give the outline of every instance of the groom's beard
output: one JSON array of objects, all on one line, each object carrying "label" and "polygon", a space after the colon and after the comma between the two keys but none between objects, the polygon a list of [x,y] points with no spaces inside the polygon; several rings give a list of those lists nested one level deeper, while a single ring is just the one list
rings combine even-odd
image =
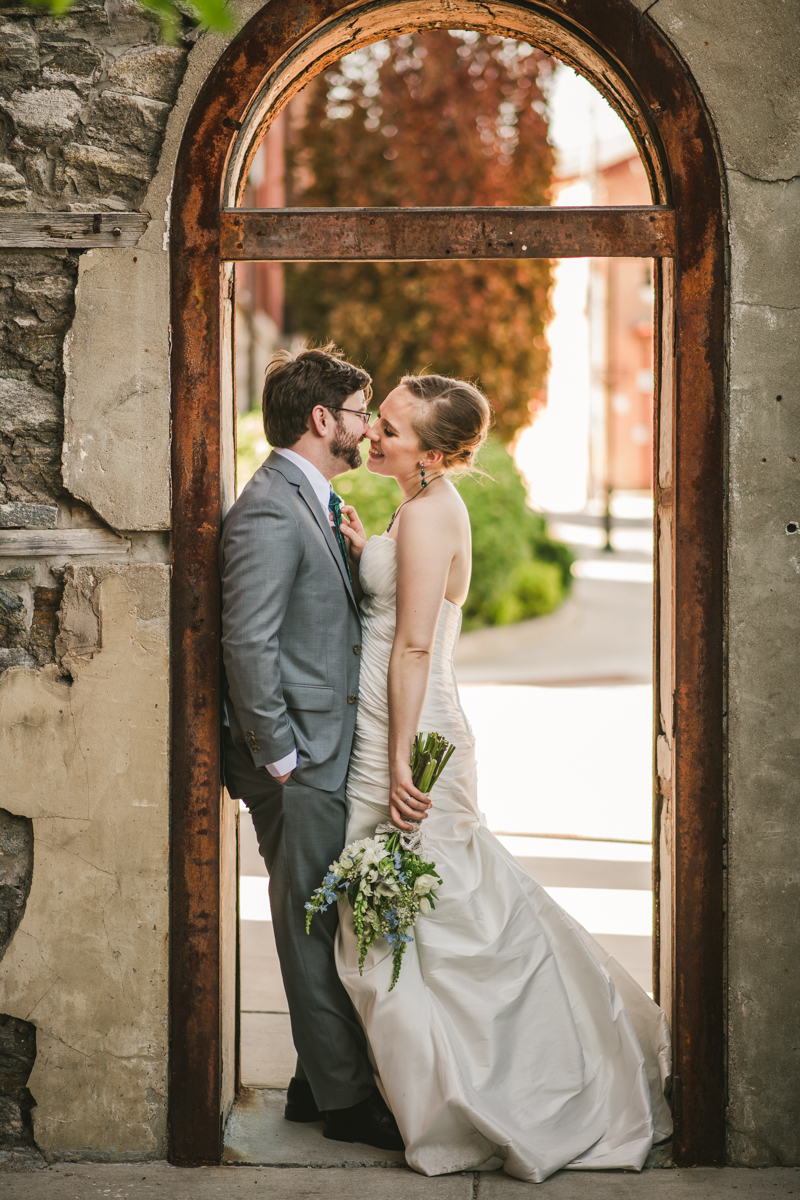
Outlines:
[{"label": "groom's beard", "polygon": [[337,421],[337,431],[331,444],[331,453],[334,458],[343,461],[351,471],[360,468],[363,462],[359,449],[361,439],[360,435],[348,435],[345,430],[343,424]]}]

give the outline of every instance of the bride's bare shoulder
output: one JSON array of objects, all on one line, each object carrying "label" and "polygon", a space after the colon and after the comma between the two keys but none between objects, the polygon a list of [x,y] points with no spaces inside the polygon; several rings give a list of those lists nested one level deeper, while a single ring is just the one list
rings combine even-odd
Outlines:
[{"label": "bride's bare shoulder", "polygon": [[403,511],[398,531],[398,540],[419,542],[433,539],[438,540],[444,537],[460,538],[469,531],[469,519],[466,507],[459,493],[448,481],[447,487],[441,487],[408,504]]}]

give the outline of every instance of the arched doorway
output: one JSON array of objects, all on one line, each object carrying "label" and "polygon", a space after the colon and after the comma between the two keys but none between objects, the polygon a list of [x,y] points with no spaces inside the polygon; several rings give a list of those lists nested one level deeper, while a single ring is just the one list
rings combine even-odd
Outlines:
[{"label": "arched doorway", "polygon": [[[722,1163],[724,1152],[723,967],[723,539],[724,231],[721,184],[713,131],[689,76],[661,33],[627,0],[560,0],[482,4],[448,0],[321,0],[299,9],[293,0],[273,0],[253,18],[219,60],[200,93],[182,139],[172,202],[173,555],[172,860],[170,1120],[172,1160],[184,1164],[219,1161],[223,1117],[234,1089],[231,931],[233,902],[219,779],[219,609],[217,545],[220,520],[231,488],[232,408],[230,401],[231,261],[250,258],[372,258],[468,256],[646,255],[657,261],[656,560],[655,863],[657,995],[671,1017],[674,1043],[675,1154],[679,1164]],[[654,205],[644,209],[516,209],[513,239],[501,233],[510,212],[503,210],[314,210],[266,214],[235,211],[254,150],[271,119],[308,78],[345,53],[383,37],[429,27],[464,28],[520,38],[551,52],[587,77],[626,119],[649,175]]]}]

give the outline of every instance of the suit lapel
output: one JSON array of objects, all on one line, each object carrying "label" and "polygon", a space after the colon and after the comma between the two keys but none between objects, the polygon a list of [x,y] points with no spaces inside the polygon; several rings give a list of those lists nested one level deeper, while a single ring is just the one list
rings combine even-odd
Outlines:
[{"label": "suit lapel", "polygon": [[295,486],[317,524],[334,558],[348,594],[357,612],[358,607],[353,593],[339,546],[327,515],[322,510],[317,496],[307,478],[298,466],[274,452],[267,460],[267,465],[279,471],[287,480]]}]

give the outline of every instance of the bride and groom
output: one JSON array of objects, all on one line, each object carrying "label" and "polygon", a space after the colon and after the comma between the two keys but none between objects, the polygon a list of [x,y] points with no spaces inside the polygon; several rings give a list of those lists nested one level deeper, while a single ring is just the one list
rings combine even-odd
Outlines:
[{"label": "bride and groom", "polygon": [[[672,1131],[664,1090],[671,1064],[665,1015],[620,966],[530,877],[487,829],[478,805],[473,733],[460,706],[452,664],[471,568],[469,519],[448,473],[470,466],[490,426],[489,404],[473,385],[434,375],[404,378],[369,421],[370,377],[326,348],[272,356],[262,397],[266,436],[274,449],[228,514],[222,534],[225,783],[231,796],[245,800],[270,877],[272,920],[298,1059],[285,1104],[287,1120],[322,1122],[325,1137],[404,1151],[408,1165],[427,1175],[500,1167],[517,1178],[537,1183],[559,1169],[641,1168],[652,1145]],[[387,818],[403,829],[422,821],[425,853],[443,879],[435,912],[418,918],[397,985],[391,993],[392,947],[376,942],[360,975],[355,933],[348,905],[334,906],[305,929],[305,904],[347,842],[370,835]],[[360,465],[362,440],[369,441],[368,470],[397,479],[403,498],[385,534],[366,539],[357,513],[331,492],[330,479]],[[413,739],[419,730],[438,732],[457,747],[430,800],[413,786],[409,764]]]}]

